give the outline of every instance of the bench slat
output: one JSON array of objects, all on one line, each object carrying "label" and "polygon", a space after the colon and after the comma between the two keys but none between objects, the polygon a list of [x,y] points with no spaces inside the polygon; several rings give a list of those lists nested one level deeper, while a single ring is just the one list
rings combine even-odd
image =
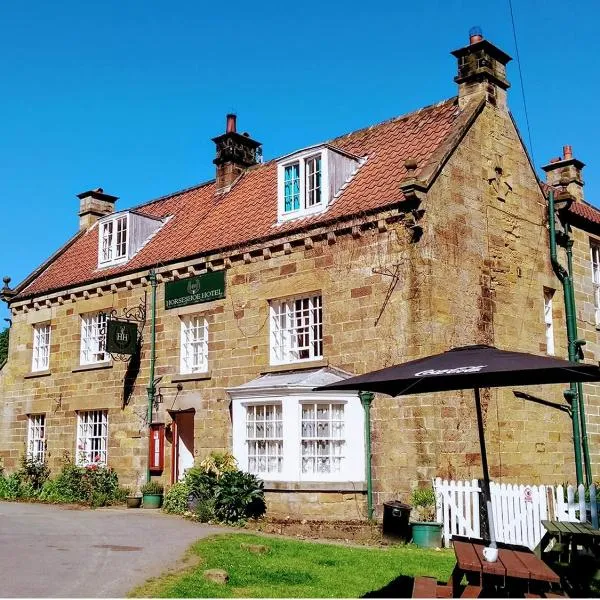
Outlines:
[{"label": "bench slat", "polygon": [[429,577],[416,577],[414,580],[413,592],[412,597],[415,598],[436,598],[437,594],[437,583],[436,579]]}]

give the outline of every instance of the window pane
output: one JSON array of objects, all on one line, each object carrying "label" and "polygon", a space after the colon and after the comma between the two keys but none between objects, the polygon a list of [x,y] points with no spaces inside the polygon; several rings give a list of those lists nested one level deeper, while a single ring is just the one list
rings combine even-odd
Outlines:
[{"label": "window pane", "polygon": [[299,163],[294,163],[296,164],[286,166],[284,170],[284,211],[287,212],[300,209],[300,186]]},{"label": "window pane", "polygon": [[208,327],[207,322],[203,316],[197,315],[182,318],[181,351],[181,372],[186,373],[205,372],[208,368]]},{"label": "window pane", "polygon": [[272,344],[272,355],[274,362],[279,363],[322,358],[323,352],[322,307],[320,295],[292,300],[272,302],[271,340]]},{"label": "window pane", "polygon": [[312,157],[306,160],[306,209],[321,202],[321,160],[320,155],[316,157]]},{"label": "window pane", "polygon": [[108,426],[107,411],[99,410],[80,412],[78,416],[77,457],[76,461],[78,465],[83,466],[93,464],[106,465],[107,461],[107,442]]},{"label": "window pane", "polygon": [[248,450],[248,469],[250,473],[260,474],[277,473],[282,471],[283,461],[282,416],[282,408],[280,404],[270,404],[266,405],[254,405],[246,407],[246,423],[247,437],[246,442]]},{"label": "window pane", "polygon": [[343,466],[345,441],[344,432],[344,405],[329,403],[306,403],[302,405],[301,442],[302,464],[302,473],[310,475],[339,472]]}]

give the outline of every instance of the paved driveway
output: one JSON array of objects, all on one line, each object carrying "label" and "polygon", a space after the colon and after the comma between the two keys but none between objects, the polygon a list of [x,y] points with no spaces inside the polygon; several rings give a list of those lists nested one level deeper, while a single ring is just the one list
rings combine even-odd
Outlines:
[{"label": "paved driveway", "polygon": [[48,505],[0,502],[0,570],[2,577],[0,597],[123,597],[134,587],[150,577],[160,574],[179,559],[190,544],[198,539],[223,530],[191,522],[155,511],[139,509],[119,509],[81,510]]}]

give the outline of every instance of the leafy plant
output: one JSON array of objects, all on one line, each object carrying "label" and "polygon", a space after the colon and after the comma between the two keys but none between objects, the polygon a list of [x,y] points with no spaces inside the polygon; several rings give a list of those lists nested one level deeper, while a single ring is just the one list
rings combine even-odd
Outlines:
[{"label": "leafy plant", "polygon": [[22,483],[18,474],[14,473],[6,477],[0,477],[0,499],[13,500],[20,498],[22,494]]},{"label": "leafy plant", "polygon": [[434,491],[431,487],[423,487],[421,488],[415,488],[411,495],[410,502],[413,508],[413,517],[416,521],[425,522],[436,522],[436,497]]},{"label": "leafy plant", "polygon": [[197,499],[212,497],[218,480],[214,474],[210,474],[198,467],[190,468],[186,473],[185,480],[189,490],[190,496]]},{"label": "leafy plant", "polygon": [[204,523],[211,521],[215,518],[215,503],[214,499],[201,499],[196,502],[194,508],[193,514],[198,521]]},{"label": "leafy plant", "polygon": [[143,485],[141,488],[141,493],[144,495],[162,495],[164,491],[164,486],[159,481],[151,480]]},{"label": "leafy plant", "polygon": [[29,485],[37,492],[42,489],[42,487],[50,475],[50,470],[45,461],[35,460],[25,454],[21,458],[21,467],[18,472],[19,477],[24,484]]},{"label": "leafy plant", "polygon": [[6,361],[8,357],[8,351],[10,330],[6,327],[0,334],[0,369]]},{"label": "leafy plant", "polygon": [[188,509],[188,499],[190,492],[188,485],[185,481],[181,481],[174,484],[168,488],[164,496],[163,505],[162,507],[165,512],[173,514],[184,514]]},{"label": "leafy plant", "polygon": [[227,452],[219,452],[213,451],[205,459],[201,461],[199,466],[202,471],[210,475],[214,475],[218,479],[225,473],[238,470],[237,461],[231,453]]},{"label": "leafy plant", "polygon": [[266,507],[264,496],[263,482],[251,474],[236,470],[223,473],[215,490],[215,515],[219,520],[229,523],[236,523],[249,518],[255,518],[264,514]]}]

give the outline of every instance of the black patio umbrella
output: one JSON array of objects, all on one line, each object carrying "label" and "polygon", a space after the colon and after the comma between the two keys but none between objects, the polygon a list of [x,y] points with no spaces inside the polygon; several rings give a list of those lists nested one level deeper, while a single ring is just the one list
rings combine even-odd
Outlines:
[{"label": "black patio umbrella", "polygon": [[395,396],[427,393],[474,388],[485,493],[492,546],[496,546],[493,524],[491,517],[491,504],[489,490],[489,475],[481,409],[480,388],[595,381],[600,381],[600,368],[593,365],[572,362],[546,356],[539,356],[520,352],[504,351],[488,345],[472,345],[452,349],[446,352],[375,371],[317,388],[318,391],[339,390],[351,390],[377,392]]}]

